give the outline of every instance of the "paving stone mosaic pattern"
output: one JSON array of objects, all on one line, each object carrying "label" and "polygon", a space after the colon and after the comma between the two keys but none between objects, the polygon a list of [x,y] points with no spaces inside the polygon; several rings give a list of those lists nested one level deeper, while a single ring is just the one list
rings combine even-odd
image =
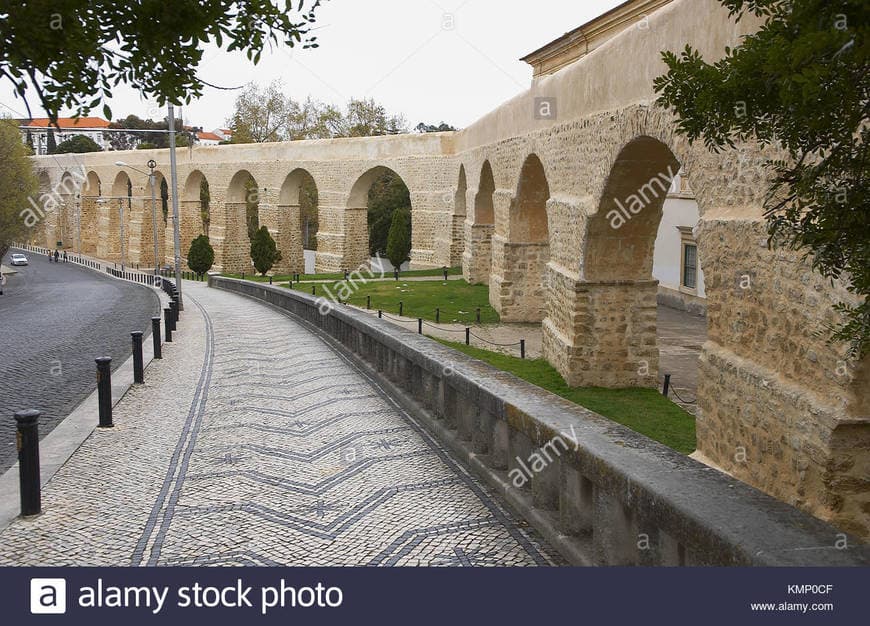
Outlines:
[{"label": "paving stone mosaic pattern", "polygon": [[116,410],[118,429],[96,432],[45,489],[43,515],[32,520],[16,520],[0,537],[0,564],[233,565],[526,566],[563,564],[560,558],[479,483],[353,363],[301,323],[276,310],[236,295],[191,285],[187,310],[166,359],[149,367],[146,386],[133,389]]}]

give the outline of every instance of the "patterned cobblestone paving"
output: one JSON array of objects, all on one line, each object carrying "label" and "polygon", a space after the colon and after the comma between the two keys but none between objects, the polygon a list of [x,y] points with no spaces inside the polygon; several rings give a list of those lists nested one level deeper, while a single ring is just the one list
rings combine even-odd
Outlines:
[{"label": "patterned cobblestone paving", "polygon": [[561,564],[562,560],[509,512],[351,362],[306,328],[280,312],[232,294],[191,285],[177,343],[168,345],[167,358],[149,367],[145,385],[133,389],[117,408],[115,430],[95,433],[49,484],[44,493],[44,515],[31,520],[16,520],[0,537],[0,564],[233,565],[407,565],[461,566]]},{"label": "patterned cobblestone paving", "polygon": [[44,255],[28,254],[30,266],[15,268],[18,273],[10,275],[0,301],[0,473],[9,468],[16,460],[13,413],[17,410],[34,408],[41,411],[40,436],[45,436],[88,395],[96,388],[94,357],[111,356],[116,367],[130,356],[130,331],[150,329],[150,318],[159,311],[159,302],[155,292],[141,286],[113,279],[70,263],[50,264]]}]

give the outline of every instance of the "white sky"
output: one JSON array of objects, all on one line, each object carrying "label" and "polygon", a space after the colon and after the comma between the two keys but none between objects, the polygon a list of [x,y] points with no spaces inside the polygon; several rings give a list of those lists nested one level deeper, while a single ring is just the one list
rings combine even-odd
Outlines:
[{"label": "white sky", "polygon": [[[199,73],[204,80],[222,86],[237,86],[253,81],[264,85],[277,78],[283,79],[286,93],[301,101],[308,95],[342,106],[350,97],[373,97],[392,113],[403,113],[412,128],[422,121],[435,124],[443,121],[463,128],[530,86],[531,67],[517,59],[619,4],[622,0],[327,0],[318,11],[316,25],[320,47],[313,50],[281,48],[266,53],[255,67],[240,53],[231,54],[211,48],[206,51]],[[203,97],[184,108],[185,122],[210,130],[224,125],[232,110],[236,93],[207,88]],[[110,103],[114,119],[134,114],[144,118],[163,119],[165,111],[146,101],[131,87],[117,88]],[[6,114],[25,117],[25,109],[6,81],[0,82],[0,100]],[[446,15],[453,15],[454,29],[441,28]],[[101,117],[101,107],[91,113]],[[43,115],[34,107],[34,116]]]}]

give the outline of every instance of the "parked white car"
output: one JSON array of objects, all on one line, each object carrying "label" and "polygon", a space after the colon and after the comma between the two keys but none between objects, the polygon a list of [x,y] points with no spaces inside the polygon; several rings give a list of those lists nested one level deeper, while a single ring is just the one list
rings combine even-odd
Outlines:
[{"label": "parked white car", "polygon": [[11,254],[10,262],[12,266],[28,266],[28,260],[26,256],[22,254],[18,253]]}]

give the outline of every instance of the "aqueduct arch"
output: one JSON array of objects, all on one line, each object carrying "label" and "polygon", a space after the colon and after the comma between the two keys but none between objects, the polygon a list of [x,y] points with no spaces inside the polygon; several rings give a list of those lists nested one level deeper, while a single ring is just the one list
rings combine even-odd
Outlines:
[{"label": "aqueduct arch", "polygon": [[485,160],[481,168],[478,189],[474,196],[473,212],[467,215],[464,234],[465,242],[463,257],[463,272],[465,280],[472,284],[488,284],[492,268],[492,237],[494,230],[494,200],[495,184],[492,169],[489,160]]},{"label": "aqueduct arch", "polygon": [[89,171],[86,176],[84,185],[81,190],[80,213],[81,252],[86,255],[95,255],[97,251],[97,245],[99,237],[98,223],[100,206],[97,202],[102,193],[100,177],[93,171]]},{"label": "aqueduct arch", "polygon": [[[317,214],[313,222],[303,219],[303,193],[312,190],[315,198],[310,199],[316,202],[317,186],[313,176],[305,168],[297,168],[287,175],[280,189],[277,210],[274,220],[278,236],[276,241],[282,253],[282,259],[277,270],[288,273],[304,273],[305,269],[304,256],[303,231],[313,238],[317,238]],[[314,232],[310,233],[307,229],[313,225]],[[317,210],[316,204],[314,208],[315,214]]]},{"label": "aqueduct arch", "polygon": [[250,239],[248,234],[249,222],[255,220],[259,223],[260,200],[259,195],[259,185],[250,171],[244,169],[236,172],[231,179],[226,191],[223,266],[225,271],[234,273],[251,272],[250,247]]},{"label": "aqueduct arch", "polygon": [[517,322],[541,322],[546,314],[547,291],[547,264],[549,260],[549,223],[547,211],[547,203],[550,197],[550,188],[542,162],[536,154],[530,154],[523,163],[516,189],[506,220],[496,231],[492,239],[492,271],[490,281],[490,302],[499,312],[503,320]]},{"label": "aqueduct arch", "polygon": [[[383,176],[388,174],[396,177],[407,186],[403,177],[394,170],[381,164],[368,170],[358,177],[352,187],[348,197],[344,218],[345,246],[344,257],[347,267],[343,268],[353,271],[361,267],[368,267],[370,259],[368,214],[369,194],[374,183]],[[412,208],[412,239],[414,234],[413,219],[413,205]]]}]

